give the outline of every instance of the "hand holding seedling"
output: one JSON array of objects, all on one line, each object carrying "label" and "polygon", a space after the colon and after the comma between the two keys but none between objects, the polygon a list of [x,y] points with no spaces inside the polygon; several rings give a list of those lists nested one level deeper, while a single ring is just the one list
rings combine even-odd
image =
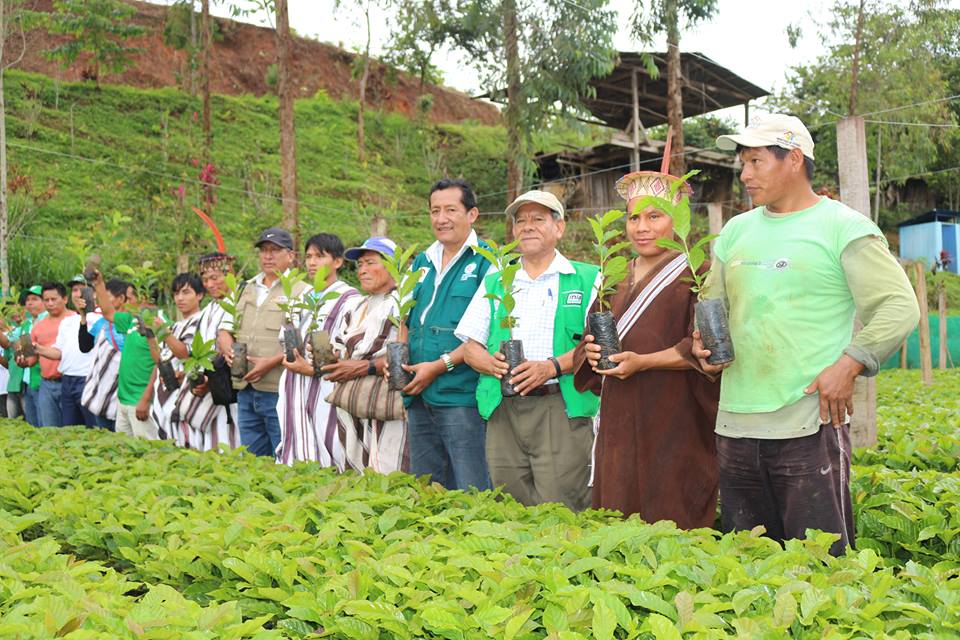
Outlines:
[{"label": "hand holding seedling", "polygon": [[713,365],[707,362],[707,358],[711,355],[711,350],[704,348],[701,337],[700,332],[695,330],[692,335],[692,353],[697,359],[703,372],[709,375],[717,375],[732,364],[732,362],[725,363],[717,365]]},{"label": "hand holding seedling", "polygon": [[312,364],[305,359],[298,349],[293,349],[294,358],[294,362],[288,362],[285,357],[281,363],[284,368],[292,373],[295,373],[309,377],[314,376],[314,370]]},{"label": "hand holding seedling", "polygon": [[553,363],[548,360],[543,361],[527,361],[514,368],[511,374],[511,383],[518,394],[522,396],[531,391],[541,386],[551,379],[556,377],[556,369]]},{"label": "hand holding seedling", "polygon": [[[410,365],[401,365],[404,370],[413,375],[413,379],[402,389],[403,393],[409,395],[418,395],[433,383],[438,377],[446,372],[446,367],[442,360],[436,360]],[[385,376],[389,376],[388,369],[385,369]]]},{"label": "hand holding seedling", "polygon": [[845,421],[845,414],[850,415],[854,414],[853,394],[855,378],[862,372],[864,365],[847,355],[843,355],[837,362],[823,370],[803,392],[807,394],[819,393],[820,411],[820,418],[821,424],[831,424],[838,429]]},{"label": "hand holding seedling", "polygon": [[505,356],[499,351],[492,354],[489,353],[484,345],[474,341],[470,341],[466,345],[464,353],[464,360],[470,367],[479,373],[496,377],[498,379],[502,379],[508,372],[509,368],[506,362]]},{"label": "hand holding seedling", "polygon": [[643,355],[630,351],[624,351],[611,355],[607,358],[617,366],[609,369],[598,369],[601,358],[602,350],[592,335],[588,335],[584,337],[585,344],[584,348],[586,358],[594,372],[601,375],[613,377],[622,380],[627,379],[636,373],[646,369]]}]

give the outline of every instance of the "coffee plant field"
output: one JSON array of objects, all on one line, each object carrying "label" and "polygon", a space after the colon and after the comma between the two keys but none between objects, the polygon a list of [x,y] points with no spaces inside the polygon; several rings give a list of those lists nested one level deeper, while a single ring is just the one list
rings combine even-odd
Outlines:
[{"label": "coffee plant field", "polygon": [[142,639],[341,638],[554,639],[608,638],[960,638],[960,374],[938,373],[934,387],[922,388],[916,372],[883,372],[879,381],[879,444],[855,454],[852,485],[857,519],[858,547],[839,559],[827,555],[834,536],[816,532],[783,548],[754,531],[723,535],[713,530],[680,531],[668,522],[651,524],[605,511],[575,514],[556,504],[527,509],[499,492],[454,493],[406,475],[339,475],[312,465],[286,467],[237,452],[201,454],[97,431],[33,429],[17,421],[0,422],[0,638]]}]

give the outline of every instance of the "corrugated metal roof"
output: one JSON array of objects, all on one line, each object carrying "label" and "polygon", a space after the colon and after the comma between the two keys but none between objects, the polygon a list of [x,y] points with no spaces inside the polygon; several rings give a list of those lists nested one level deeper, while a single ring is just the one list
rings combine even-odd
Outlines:
[{"label": "corrugated metal roof", "polygon": [[[608,76],[590,81],[596,91],[596,97],[584,101],[596,119],[616,128],[625,130],[631,123],[633,114],[632,91],[632,76],[635,70],[638,77],[640,120],[645,128],[667,123],[667,106],[666,53],[650,53],[659,71],[658,79],[653,79],[648,72],[640,52],[620,52],[618,64]],[[682,95],[684,117],[694,116],[741,104],[768,95],[769,92],[753,84],[698,52],[681,52],[681,64],[684,83]]]},{"label": "corrugated metal roof", "polygon": [[960,220],[960,212],[945,210],[938,210],[934,209],[898,224],[898,228],[908,226],[933,222],[938,221],[952,223],[958,223]]}]

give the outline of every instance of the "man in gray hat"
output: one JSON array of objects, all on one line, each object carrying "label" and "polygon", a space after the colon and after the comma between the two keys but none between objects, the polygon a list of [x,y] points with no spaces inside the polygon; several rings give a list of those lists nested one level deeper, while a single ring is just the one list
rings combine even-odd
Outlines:
[{"label": "man in gray hat", "polygon": [[[853,411],[853,385],[857,375],[875,375],[880,365],[901,343],[919,320],[917,302],[904,272],[890,253],[881,230],[860,212],[813,192],[814,142],[804,124],[793,115],[759,115],[741,133],[717,138],[719,148],[738,152],[742,166],[740,177],[756,208],[728,221],[714,247],[711,272],[705,288],[708,297],[726,299],[736,358],[723,372],[716,429],[723,528],[740,530],[762,525],[773,539],[802,538],[808,528],[840,534],[830,552],[839,554],[854,543],[854,522],[849,488],[850,458],[849,416]],[[721,370],[702,359],[709,355],[695,332],[693,351],[706,372],[717,373]],[[854,336],[854,315],[863,320],[864,328]]]},{"label": "man in gray hat", "polygon": [[[487,420],[486,451],[492,484],[505,486],[505,490],[525,505],[559,501],[578,511],[590,505],[589,475],[593,440],[592,421],[600,401],[590,392],[578,393],[573,384],[573,352],[582,335],[586,314],[593,302],[599,278],[598,266],[570,261],[555,249],[565,230],[564,207],[552,193],[534,190],[519,196],[505,211],[513,220],[513,233],[519,240],[521,267],[514,280],[515,307],[510,315],[516,322],[511,338],[522,341],[525,361],[510,372],[499,345],[510,336],[502,321],[507,312],[486,294],[503,295],[501,273],[486,275],[454,332],[465,344],[465,362],[481,374],[477,389],[478,412]],[[500,379],[507,376],[520,395],[503,397]]]},{"label": "man in gray hat", "polygon": [[[285,302],[279,279],[293,264],[295,258],[293,240],[289,232],[281,228],[272,227],[263,231],[255,245],[258,250],[261,272],[246,282],[237,304],[237,312],[240,316],[239,326],[234,327],[234,317],[226,313],[220,326],[218,338],[222,352],[229,365],[233,366],[233,340],[246,344],[249,368],[242,380],[233,382],[237,389],[238,421],[241,443],[254,455],[274,456],[282,438],[277,412],[278,390],[283,354],[278,339],[283,321],[283,312],[278,304]],[[292,296],[298,299],[308,285],[300,281],[293,287]]]}]

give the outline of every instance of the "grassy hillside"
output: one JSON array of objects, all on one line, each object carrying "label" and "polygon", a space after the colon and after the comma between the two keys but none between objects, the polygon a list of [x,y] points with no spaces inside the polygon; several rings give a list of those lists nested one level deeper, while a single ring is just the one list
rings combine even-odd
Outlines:
[{"label": "grassy hillside", "polygon": [[[152,260],[164,273],[173,273],[178,253],[196,255],[214,248],[212,234],[188,208],[203,201],[199,179],[202,138],[198,99],[172,89],[153,90],[61,83],[33,73],[6,73],[7,125],[14,211],[28,210],[28,222],[11,247],[11,274],[15,283],[65,277],[76,272],[84,238],[95,249],[111,246],[104,256],[107,267]],[[350,244],[367,237],[374,214],[388,218],[390,235],[402,243],[432,241],[426,214],[426,195],[433,180],[445,174],[471,179],[481,194],[503,192],[505,181],[504,134],[501,128],[471,124],[433,125],[389,113],[367,112],[368,165],[358,164],[356,141],[356,103],[335,101],[322,93],[297,102],[297,149],[302,228],[305,235],[323,231],[338,233]],[[213,163],[220,181],[212,214],[227,239],[228,247],[253,268],[251,244],[260,228],[281,221],[276,98],[216,96],[213,101],[214,127]],[[502,194],[484,199],[485,209],[502,210]],[[484,227],[496,234],[499,217],[484,216]],[[115,228],[109,221],[117,214],[131,218]]]}]

